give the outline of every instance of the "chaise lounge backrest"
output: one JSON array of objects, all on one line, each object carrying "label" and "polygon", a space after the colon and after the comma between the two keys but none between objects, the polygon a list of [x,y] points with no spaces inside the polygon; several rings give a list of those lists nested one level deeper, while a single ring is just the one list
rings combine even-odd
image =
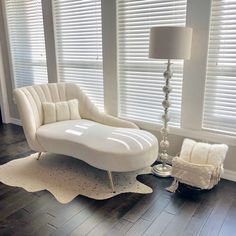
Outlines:
[{"label": "chaise lounge backrest", "polygon": [[87,119],[95,121],[104,124],[114,126],[126,127],[131,128],[137,128],[137,126],[130,122],[121,120],[117,118],[107,115],[103,113],[99,112],[98,108],[92,103],[88,97],[80,88],[77,84],[69,83],[51,83],[49,84],[37,85],[20,88],[14,90],[14,94],[20,115],[22,123],[26,137],[28,143],[31,148],[36,151],[44,151],[40,145],[37,140],[36,133],[37,129],[43,124],[43,115],[42,102],[55,102],[64,101],[72,99],[78,99],[79,103],[80,115],[82,119]]}]

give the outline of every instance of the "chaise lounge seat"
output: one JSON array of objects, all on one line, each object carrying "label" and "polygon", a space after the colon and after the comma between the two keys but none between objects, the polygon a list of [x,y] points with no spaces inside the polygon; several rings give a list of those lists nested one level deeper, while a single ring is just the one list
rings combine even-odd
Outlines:
[{"label": "chaise lounge seat", "polygon": [[143,168],[143,167],[151,165],[155,160],[154,156],[156,155],[156,141],[150,133],[144,131],[127,128],[118,128],[100,124],[93,121],[83,119],[81,120],[77,120],[63,121],[51,124],[44,125],[39,128],[36,133],[37,138],[42,147],[49,152],[56,152],[78,158],[99,169],[121,172],[131,171]]},{"label": "chaise lounge seat", "polygon": [[[158,153],[158,142],[155,136],[145,131],[141,130],[133,123],[111,116],[99,111],[98,109],[83,92],[78,85],[70,83],[57,83],[52,84],[36,85],[15,89],[14,94],[22,122],[27,141],[31,149],[40,153],[45,152],[51,152],[71,156],[84,161],[94,167],[108,171],[111,180],[111,171],[123,172],[141,169],[151,165],[156,160]],[[43,111],[42,102],[54,102],[67,101],[72,99],[78,99],[79,103],[79,112],[82,119],[74,120],[68,120],[47,124],[43,124]]]}]

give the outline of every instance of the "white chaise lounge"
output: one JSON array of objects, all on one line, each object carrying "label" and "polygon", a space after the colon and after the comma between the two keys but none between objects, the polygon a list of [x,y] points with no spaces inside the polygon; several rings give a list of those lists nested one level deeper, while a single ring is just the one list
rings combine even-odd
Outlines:
[{"label": "white chaise lounge", "polygon": [[[15,89],[14,94],[22,122],[26,138],[29,145],[32,150],[39,152],[39,158],[42,152],[50,152],[67,155],[80,159],[93,166],[107,171],[110,178],[112,190],[114,190],[112,179],[111,171],[123,172],[141,169],[151,165],[156,160],[158,153],[158,142],[155,136],[145,131],[141,130],[133,123],[111,116],[99,111],[97,108],[83,92],[78,85],[70,83],[55,83],[51,84],[37,85]],[[73,99],[78,99],[79,103],[79,112],[82,119],[76,120],[67,120],[43,125],[44,114],[42,106],[43,102],[54,102],[67,101]]]}]

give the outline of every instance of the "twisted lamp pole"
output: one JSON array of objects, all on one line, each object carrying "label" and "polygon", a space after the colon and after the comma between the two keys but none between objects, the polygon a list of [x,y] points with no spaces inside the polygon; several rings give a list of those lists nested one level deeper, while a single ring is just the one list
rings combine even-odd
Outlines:
[{"label": "twisted lamp pole", "polygon": [[162,164],[156,165],[153,168],[153,173],[163,177],[167,177],[171,175],[171,166],[165,163],[168,159],[168,151],[170,144],[168,140],[169,129],[168,128],[168,123],[170,119],[168,114],[168,110],[171,104],[169,100],[169,95],[171,91],[172,90],[170,85],[169,85],[171,77],[172,77],[172,73],[170,69],[171,63],[170,64],[170,59],[168,59],[167,68],[168,69],[164,72],[165,84],[163,87],[163,91],[165,95],[165,97],[163,101],[162,100],[162,105],[164,109],[164,114],[162,115],[163,125],[163,126],[160,131],[162,136],[162,141],[161,139],[160,146],[161,152],[159,156],[161,161],[162,161]]}]

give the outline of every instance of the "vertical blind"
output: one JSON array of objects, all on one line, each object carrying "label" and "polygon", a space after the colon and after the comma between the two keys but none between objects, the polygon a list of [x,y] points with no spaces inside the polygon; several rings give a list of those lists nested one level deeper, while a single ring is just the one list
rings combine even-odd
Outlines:
[{"label": "vertical blind", "polygon": [[227,133],[236,134],[236,0],[213,0],[212,4],[210,28],[207,70],[207,74],[205,88],[204,110],[203,121],[203,129],[215,130]]},{"label": "vertical blind", "polygon": [[96,105],[102,110],[104,106],[103,79],[102,37],[101,16],[101,0],[85,0],[81,1],[69,0],[54,0],[54,5],[53,9],[54,15],[54,24],[56,41],[58,73],[61,82],[77,82]]},{"label": "vertical blind", "polygon": [[[131,119],[152,123],[161,123],[161,116],[163,112],[162,101],[164,97],[162,89],[165,81],[163,77],[163,73],[166,69],[166,65],[167,61],[163,60],[152,60],[148,58],[149,44],[149,35],[150,27],[157,26],[185,26],[186,16],[186,10],[187,0],[142,0],[138,1],[124,0],[118,0],[118,30],[119,70],[120,102],[120,116]],[[174,61],[172,68],[174,75],[170,82],[173,89],[170,95],[171,106],[170,109],[170,125],[180,127],[181,105],[182,82],[183,74],[183,60]]]},{"label": "vertical blind", "polygon": [[47,83],[48,81],[46,61],[45,44],[43,22],[41,0],[6,0],[5,3],[10,46],[13,70],[13,74],[16,87],[20,87],[25,86],[36,84]]}]

